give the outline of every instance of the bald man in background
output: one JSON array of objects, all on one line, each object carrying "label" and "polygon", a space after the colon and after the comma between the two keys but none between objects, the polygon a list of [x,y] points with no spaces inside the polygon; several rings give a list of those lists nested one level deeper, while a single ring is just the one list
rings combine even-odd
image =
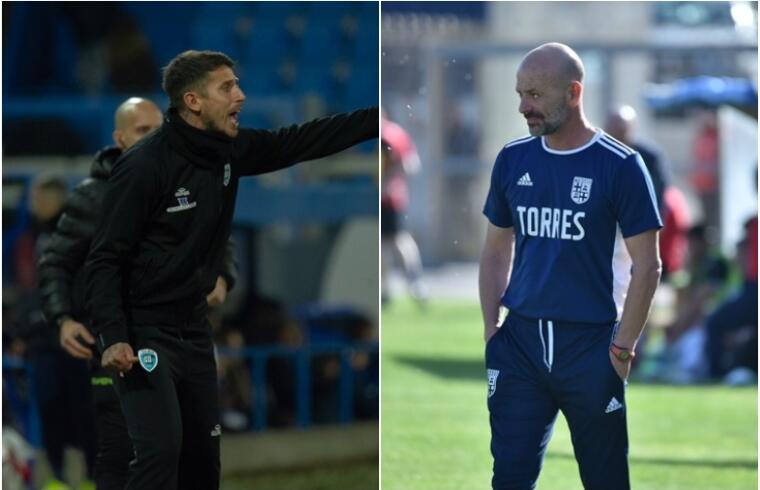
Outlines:
[{"label": "bald man in background", "polygon": [[[561,410],[567,421],[583,485],[586,490],[629,490],[627,412],[624,387],[660,276],[657,236],[661,223],[650,178],[639,154],[588,122],[583,111],[583,65],[576,52],[561,43],[548,43],[529,52],[518,67],[516,88],[520,101],[518,111],[525,117],[530,135],[507,143],[496,158],[484,211],[489,223],[480,265],[479,283],[484,330],[493,467],[492,488],[500,490],[529,490],[535,488],[556,417]],[[629,252],[626,258],[614,253],[623,246]]]},{"label": "bald man in background", "polygon": [[[89,323],[84,307],[84,278],[81,272],[94,234],[102,199],[113,164],[123,153],[152,131],[161,126],[163,117],[158,107],[150,100],[134,97],[123,102],[115,112],[113,138],[115,145],[98,152],[91,167],[90,176],[75,187],[67,201],[64,211],[48,244],[43,250],[39,263],[39,286],[44,314],[48,323],[58,328],[60,345],[67,354],[81,361],[84,376],[87,361],[97,356],[93,349],[95,340],[92,332],[85,326]],[[132,448],[122,413],[109,376],[96,361],[89,366],[95,413],[89,400],[82,400],[69,416],[92,419],[94,414],[97,437],[97,452],[95,460],[95,482],[97,490],[123,490],[128,476],[128,467],[132,454]]]},{"label": "bald man in background", "polygon": [[662,154],[658,149],[642,143],[634,137],[637,127],[637,113],[630,105],[622,105],[615,108],[608,114],[604,129],[609,135],[638,152],[641,156],[651,177],[658,203],[658,207],[662,215],[665,208],[664,194],[668,181],[666,162]]}]

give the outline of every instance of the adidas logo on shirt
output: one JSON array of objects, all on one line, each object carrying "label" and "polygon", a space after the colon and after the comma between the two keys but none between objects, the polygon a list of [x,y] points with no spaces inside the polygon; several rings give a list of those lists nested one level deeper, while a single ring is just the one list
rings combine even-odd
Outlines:
[{"label": "adidas logo on shirt", "polygon": [[606,413],[610,413],[612,412],[623,408],[623,405],[614,397],[613,396],[604,412]]},{"label": "adidas logo on shirt", "polygon": [[518,180],[517,185],[520,186],[533,186],[530,176],[528,172],[527,172]]}]

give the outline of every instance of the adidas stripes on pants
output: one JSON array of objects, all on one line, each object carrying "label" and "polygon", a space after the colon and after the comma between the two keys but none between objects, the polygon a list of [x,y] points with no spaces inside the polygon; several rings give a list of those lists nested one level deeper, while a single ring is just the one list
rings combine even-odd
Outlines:
[{"label": "adidas stripes on pants", "polygon": [[491,429],[491,451],[494,458],[492,485],[494,490],[529,490],[535,487],[558,412],[562,411],[570,429],[573,447],[585,490],[630,490],[627,456],[628,446],[624,384],[612,366],[608,352],[613,333],[613,326],[571,323],[525,318],[512,311],[502,326],[486,345],[486,363],[488,378],[488,405]]}]

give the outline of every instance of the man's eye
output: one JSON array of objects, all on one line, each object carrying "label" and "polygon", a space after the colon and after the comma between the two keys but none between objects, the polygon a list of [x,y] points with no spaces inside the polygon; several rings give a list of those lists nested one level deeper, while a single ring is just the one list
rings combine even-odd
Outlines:
[{"label": "man's eye", "polygon": [[536,99],[538,99],[539,95],[537,93],[533,93],[532,95],[531,93],[531,97],[535,100]]}]

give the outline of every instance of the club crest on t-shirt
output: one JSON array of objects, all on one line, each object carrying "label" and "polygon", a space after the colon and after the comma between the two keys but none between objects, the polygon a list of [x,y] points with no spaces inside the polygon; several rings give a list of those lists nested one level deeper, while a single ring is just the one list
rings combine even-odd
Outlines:
[{"label": "club crest on t-shirt", "polygon": [[583,177],[579,177],[575,176],[572,185],[571,194],[571,200],[577,204],[582,204],[588,201],[592,184],[592,179]]}]

